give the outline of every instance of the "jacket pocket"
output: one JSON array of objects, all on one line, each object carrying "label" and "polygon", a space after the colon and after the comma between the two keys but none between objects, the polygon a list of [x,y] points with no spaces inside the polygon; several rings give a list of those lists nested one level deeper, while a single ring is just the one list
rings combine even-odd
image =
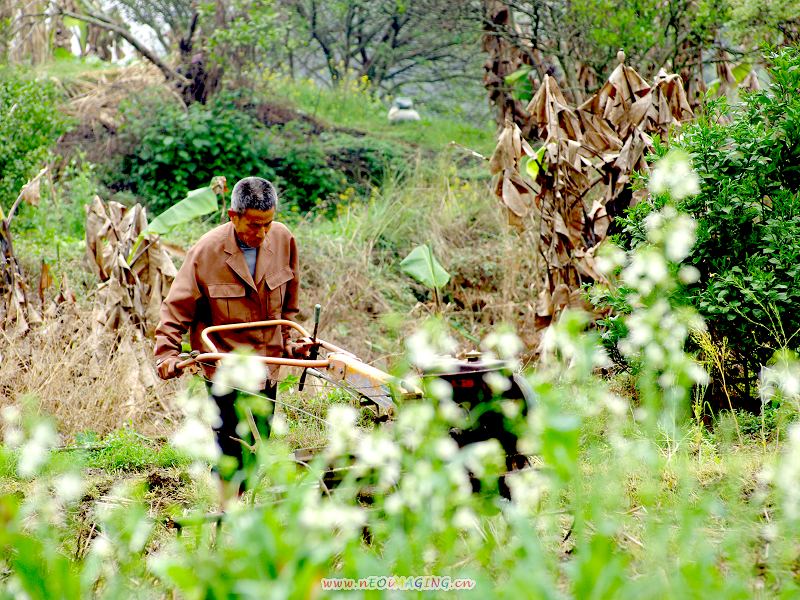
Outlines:
[{"label": "jacket pocket", "polygon": [[245,303],[246,294],[244,285],[233,283],[222,283],[220,284],[208,284],[208,293],[210,302],[212,323],[217,324],[222,324],[232,322],[241,322],[250,320],[250,316]]},{"label": "jacket pocket", "polygon": [[265,277],[266,284],[271,291],[281,286],[291,280],[294,275],[290,267],[285,267],[271,273],[267,273]]},{"label": "jacket pocket", "polygon": [[281,318],[282,308],[286,285],[289,281],[293,279],[295,273],[288,266],[265,275],[265,280],[268,290],[267,314],[269,319],[277,319]]}]

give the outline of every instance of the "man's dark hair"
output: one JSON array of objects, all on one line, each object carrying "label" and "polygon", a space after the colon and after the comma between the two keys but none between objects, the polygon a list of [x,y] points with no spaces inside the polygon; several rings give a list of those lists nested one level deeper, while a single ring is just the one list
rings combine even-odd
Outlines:
[{"label": "man's dark hair", "polygon": [[237,182],[233,189],[231,199],[231,210],[240,214],[245,212],[245,210],[250,209],[265,211],[272,209],[277,209],[277,193],[272,183],[260,177],[246,177]]}]

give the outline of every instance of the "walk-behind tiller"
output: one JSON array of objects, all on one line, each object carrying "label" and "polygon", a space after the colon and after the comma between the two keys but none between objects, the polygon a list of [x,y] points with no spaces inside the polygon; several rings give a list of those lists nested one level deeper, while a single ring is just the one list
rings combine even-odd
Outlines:
[{"label": "walk-behind tiller", "polygon": [[[291,328],[314,342],[312,356],[307,359],[259,356],[252,358],[270,366],[302,367],[301,387],[304,383],[306,373],[335,385],[359,400],[360,405],[373,411],[375,422],[384,422],[393,420],[397,404],[423,398],[420,390],[395,377],[362,361],[354,354],[315,336],[320,312],[317,304],[313,337],[303,326],[288,320],[273,320],[222,325],[208,327],[200,334],[207,351],[203,353],[191,352],[177,367],[183,369],[195,364],[215,363],[233,355],[220,352],[210,336],[247,329],[259,329],[280,326]],[[517,410],[523,414],[534,404],[532,391],[523,377],[511,373],[508,363],[499,360],[483,361],[479,353],[470,353],[464,361],[446,356],[436,367],[421,374],[422,378],[440,378],[452,386],[454,402],[466,412],[468,428],[451,430],[451,436],[461,446],[494,438],[498,440],[505,453],[508,471],[517,470],[528,465],[528,458],[517,453],[517,436],[505,427],[505,417],[494,400],[517,403]],[[485,379],[488,374],[507,378],[507,388],[498,398]],[[323,448],[296,450],[295,459],[302,464],[308,464]],[[322,484],[328,487],[336,486],[341,481],[334,470],[325,474]],[[500,490],[507,492],[503,481]]]}]

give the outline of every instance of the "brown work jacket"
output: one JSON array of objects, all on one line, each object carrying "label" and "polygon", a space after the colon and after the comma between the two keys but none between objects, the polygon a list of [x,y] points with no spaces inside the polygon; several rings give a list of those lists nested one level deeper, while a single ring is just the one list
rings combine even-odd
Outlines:
[{"label": "brown work jacket", "polygon": [[[244,255],[237,243],[233,224],[229,222],[219,226],[202,236],[189,252],[172,285],[168,295],[162,304],[159,323],[156,332],[155,356],[158,361],[180,354],[182,334],[189,331],[192,350],[209,351],[202,343],[200,334],[206,326],[274,319],[293,319],[298,311],[299,269],[295,239],[285,225],[275,221],[258,250],[254,279],[250,273]],[[282,356],[289,333],[282,328],[257,329],[211,336],[219,352],[230,352],[236,349],[245,349],[262,356]],[[213,366],[203,365],[206,377],[212,378],[214,370]]]}]

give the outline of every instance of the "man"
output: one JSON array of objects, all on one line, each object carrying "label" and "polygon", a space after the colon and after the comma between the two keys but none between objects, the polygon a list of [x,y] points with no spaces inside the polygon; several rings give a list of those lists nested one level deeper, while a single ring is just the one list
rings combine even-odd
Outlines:
[{"label": "man", "polygon": [[[230,222],[219,226],[202,236],[189,252],[161,308],[160,322],[156,330],[155,357],[159,376],[166,380],[179,375],[178,365],[182,334],[189,331],[192,349],[206,352],[199,335],[207,326],[274,319],[293,319],[298,312],[298,260],[295,239],[285,225],[274,221],[277,205],[276,191],[268,180],[249,176],[235,184],[231,197]],[[264,356],[304,357],[309,351],[308,340],[293,341],[288,337],[290,332],[277,328],[250,330],[215,337],[220,353],[243,349]],[[222,424],[216,431],[218,443],[224,455],[236,458],[240,469],[243,465],[243,447],[236,429],[239,420],[234,406],[237,395],[236,390],[224,396],[212,396],[219,408]],[[263,394],[274,400],[277,383],[268,379],[264,384]],[[271,414],[257,420],[261,435],[268,436]],[[207,380],[213,378],[213,365],[202,365]]]}]

